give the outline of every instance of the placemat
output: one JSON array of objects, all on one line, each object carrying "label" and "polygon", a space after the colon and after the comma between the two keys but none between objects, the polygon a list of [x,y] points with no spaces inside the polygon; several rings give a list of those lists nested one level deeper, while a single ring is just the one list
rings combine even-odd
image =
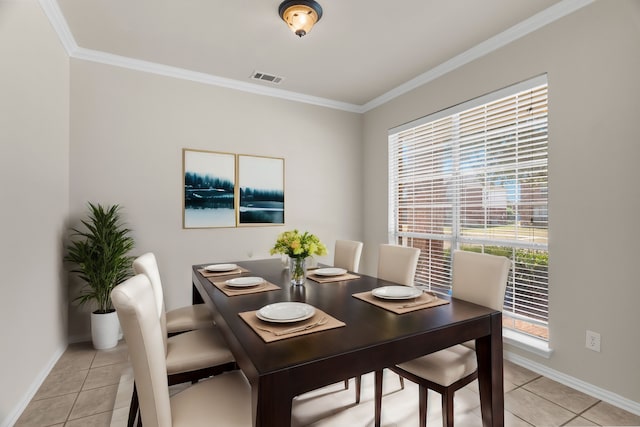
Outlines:
[{"label": "placemat", "polygon": [[[327,314],[323,311],[316,308],[314,316],[302,322],[288,323],[273,323],[260,320],[256,315],[257,310],[247,312],[239,313],[239,316],[267,343],[318,332],[345,326],[345,323]],[[282,335],[275,335],[274,333],[284,331],[301,326],[310,325],[321,320],[326,317],[327,322],[309,329],[296,332],[289,333]],[[263,328],[264,330],[257,328]]]},{"label": "placemat", "polygon": [[231,287],[226,284],[224,280],[214,280],[214,278],[208,278],[209,281],[226,295],[230,297],[233,296],[244,295],[275,290],[281,289],[280,287],[270,282],[266,281],[259,285],[245,288]]},{"label": "placemat", "polygon": [[313,271],[308,273],[307,278],[316,282],[321,283],[325,283],[338,282],[356,279],[361,278],[358,275],[350,273],[343,274],[338,276],[323,276],[314,274]]},{"label": "placemat", "polygon": [[240,274],[249,272],[250,271],[242,267],[238,266],[239,267],[233,270],[221,272],[214,272],[206,270],[203,268],[198,269],[197,271],[205,277],[207,278],[214,277],[221,277],[225,276],[238,275]]},{"label": "placemat", "polygon": [[377,298],[370,291],[354,294],[352,296],[397,314],[402,314],[428,308],[449,304],[449,301],[434,296],[430,294],[425,293],[414,299],[397,301],[399,300],[388,300]]}]

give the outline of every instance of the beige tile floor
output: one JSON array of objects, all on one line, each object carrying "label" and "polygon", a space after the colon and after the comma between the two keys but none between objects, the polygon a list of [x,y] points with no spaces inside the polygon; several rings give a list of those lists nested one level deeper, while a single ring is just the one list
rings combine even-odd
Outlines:
[{"label": "beige tile floor", "polygon": [[[98,427],[125,427],[133,382],[132,370],[128,362],[126,344],[121,343],[113,350],[95,352],[90,343],[70,345],[18,420],[15,426]],[[640,426],[640,417],[579,392],[509,362],[505,360],[505,427],[556,426]],[[369,374],[363,377],[362,399],[359,405],[354,404],[353,380],[349,390],[345,390],[342,384],[335,384],[297,397],[293,403],[292,426],[335,427],[373,427],[373,376]],[[385,371],[382,425],[386,427],[415,427],[418,421],[417,386],[406,380],[404,390],[400,389],[397,375]],[[473,427],[481,425],[477,384],[473,383],[455,394],[455,426]],[[441,426],[440,395],[431,392],[429,396],[428,425]],[[173,386],[172,393],[179,392],[183,386]]]}]

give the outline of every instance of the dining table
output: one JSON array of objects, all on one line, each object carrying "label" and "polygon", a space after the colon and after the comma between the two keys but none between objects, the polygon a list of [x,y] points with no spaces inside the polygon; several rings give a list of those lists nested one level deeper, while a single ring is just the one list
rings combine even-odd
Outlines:
[{"label": "dining table", "polygon": [[[483,426],[502,426],[504,417],[502,321],[501,311],[446,296],[447,304],[418,309],[398,315],[354,296],[394,284],[359,272],[341,282],[320,283],[307,279],[303,286],[291,286],[288,273],[279,257],[259,260],[233,261],[241,270],[237,277],[260,277],[275,286],[265,291],[230,296],[203,274],[206,264],[192,265],[193,301],[207,304],[213,313],[214,321],[251,386],[251,404],[253,425],[257,427],[290,427],[293,399],[306,392],[372,372],[379,372],[385,368],[465,342],[475,340],[478,369],[478,380]],[[269,305],[283,302],[303,302],[341,322],[340,327],[312,330],[307,333],[267,342],[248,324],[246,315]],[[380,407],[374,410],[379,415]]]}]

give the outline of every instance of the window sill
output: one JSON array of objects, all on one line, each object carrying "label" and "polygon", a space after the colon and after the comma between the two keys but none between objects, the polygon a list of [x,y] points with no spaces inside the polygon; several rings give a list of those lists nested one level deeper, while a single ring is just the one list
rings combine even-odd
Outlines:
[{"label": "window sill", "polygon": [[547,359],[551,356],[553,350],[549,348],[548,342],[538,338],[515,331],[511,329],[503,328],[503,342],[517,348],[530,352]]}]

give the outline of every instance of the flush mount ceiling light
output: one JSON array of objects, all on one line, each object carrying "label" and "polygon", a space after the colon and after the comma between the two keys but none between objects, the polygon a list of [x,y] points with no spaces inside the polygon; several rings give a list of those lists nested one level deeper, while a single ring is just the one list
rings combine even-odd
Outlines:
[{"label": "flush mount ceiling light", "polygon": [[320,20],[322,16],[322,8],[316,1],[310,0],[284,0],[279,7],[279,15],[288,25],[293,32],[300,37],[304,36],[310,31],[314,24]]}]

